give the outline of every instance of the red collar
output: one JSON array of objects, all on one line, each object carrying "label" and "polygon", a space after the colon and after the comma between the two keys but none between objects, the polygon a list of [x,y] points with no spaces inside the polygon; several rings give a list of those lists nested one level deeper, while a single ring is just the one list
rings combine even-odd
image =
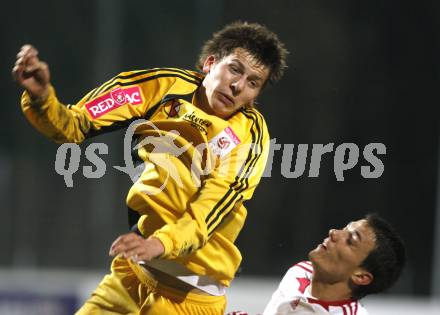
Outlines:
[{"label": "red collar", "polygon": [[352,299],[351,299],[335,301],[323,301],[309,297],[307,297],[308,302],[311,303],[318,304],[320,305],[328,311],[329,311],[329,306],[340,306],[347,305],[351,303],[357,301]]}]

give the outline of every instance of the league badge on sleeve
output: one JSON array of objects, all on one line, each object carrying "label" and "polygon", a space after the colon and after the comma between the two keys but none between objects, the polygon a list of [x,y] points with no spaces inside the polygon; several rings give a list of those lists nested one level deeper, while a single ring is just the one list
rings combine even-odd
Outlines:
[{"label": "league badge on sleeve", "polygon": [[209,145],[214,154],[219,156],[222,158],[235,148],[241,142],[234,132],[231,127],[227,127],[221,132],[209,141]]}]

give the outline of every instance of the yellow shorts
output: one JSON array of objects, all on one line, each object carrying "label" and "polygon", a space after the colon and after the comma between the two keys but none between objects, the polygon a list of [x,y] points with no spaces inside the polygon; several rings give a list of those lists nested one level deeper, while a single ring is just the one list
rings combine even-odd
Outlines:
[{"label": "yellow shorts", "polygon": [[169,287],[159,283],[142,270],[140,266],[120,257],[116,257],[113,261],[110,275],[106,275],[91,296],[77,312],[76,315],[114,315],[119,314],[132,315],[161,315],[176,314],[199,315],[197,314],[215,315],[224,314],[226,306],[226,300],[225,296],[213,296],[197,294],[190,292],[186,292]]}]

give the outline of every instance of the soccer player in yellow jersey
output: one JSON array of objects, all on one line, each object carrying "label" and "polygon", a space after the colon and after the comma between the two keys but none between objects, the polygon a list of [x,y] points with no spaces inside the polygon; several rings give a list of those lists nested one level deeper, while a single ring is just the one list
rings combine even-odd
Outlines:
[{"label": "soccer player in yellow jersey", "polygon": [[229,285],[241,261],[241,254],[234,244],[246,218],[245,200],[250,199],[263,173],[269,149],[269,136],[264,119],[253,104],[267,83],[274,83],[280,79],[286,66],[286,50],[275,34],[262,25],[238,22],[226,26],[204,44],[198,63],[199,72],[173,68],[159,68],[147,70],[124,72],[91,91],[75,104],[66,106],[60,103],[50,82],[49,66],[38,58],[37,50],[29,44],[21,48],[12,72],[17,82],[25,89],[21,102],[24,114],[36,129],[54,141],[79,143],[90,137],[119,128],[132,127],[132,122],[140,119],[133,132],[133,144],[136,169],[142,168],[127,195],[131,232],[118,237],[111,246],[109,254],[114,257],[110,274],[106,276],[77,314],[223,314],[226,306],[225,290]]}]

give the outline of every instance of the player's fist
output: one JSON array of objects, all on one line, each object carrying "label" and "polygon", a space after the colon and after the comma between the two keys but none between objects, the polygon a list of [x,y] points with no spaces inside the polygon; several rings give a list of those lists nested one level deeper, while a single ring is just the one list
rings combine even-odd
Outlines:
[{"label": "player's fist", "polygon": [[23,45],[19,52],[14,66],[12,72],[13,78],[24,88],[25,88],[33,99],[38,99],[43,100],[47,97],[50,80],[50,72],[47,64],[38,58],[38,51],[31,45]]}]

